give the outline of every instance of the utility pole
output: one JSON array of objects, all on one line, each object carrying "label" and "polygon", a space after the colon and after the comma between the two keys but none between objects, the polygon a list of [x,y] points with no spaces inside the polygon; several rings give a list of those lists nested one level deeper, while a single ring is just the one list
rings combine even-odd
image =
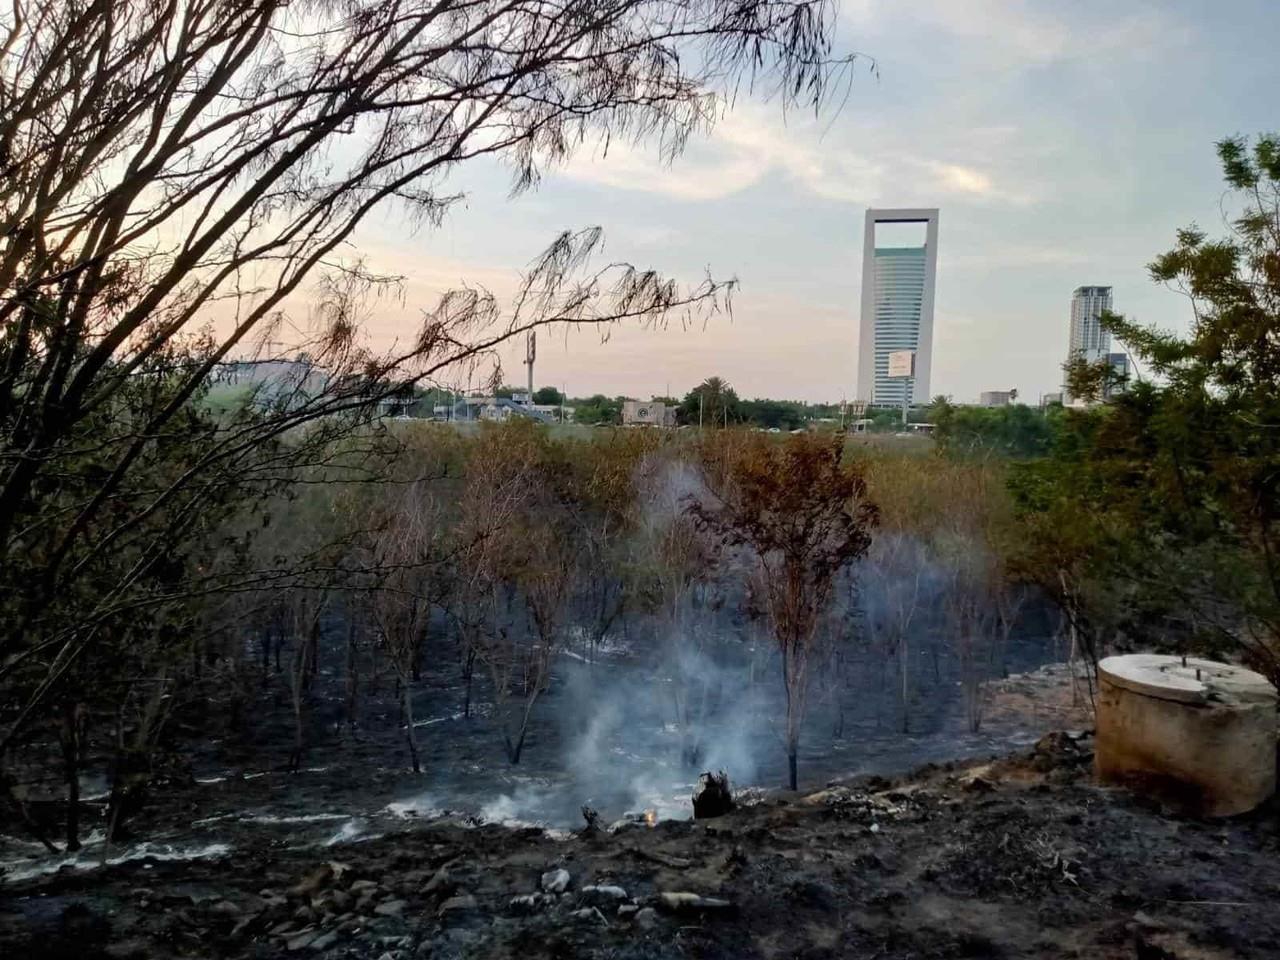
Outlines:
[{"label": "utility pole", "polygon": [[527,366],[527,378],[528,404],[532,407],[533,401],[534,379],[534,363],[536,356],[536,331],[532,330],[527,335],[526,358],[525,363]]},{"label": "utility pole", "polygon": [[700,391],[699,394],[699,425],[700,431],[703,427],[704,397],[704,393]]},{"label": "utility pole", "polygon": [[891,351],[888,357],[888,373],[889,377],[901,383],[903,387],[902,406],[902,429],[906,431],[908,420],[908,413],[914,381],[916,354],[913,350]]}]

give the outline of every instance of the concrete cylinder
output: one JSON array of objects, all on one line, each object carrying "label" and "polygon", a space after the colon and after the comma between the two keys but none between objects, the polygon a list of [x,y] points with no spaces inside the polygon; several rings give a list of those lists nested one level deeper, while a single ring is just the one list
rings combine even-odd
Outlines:
[{"label": "concrete cylinder", "polygon": [[1276,788],[1277,692],[1263,676],[1242,668],[1207,660],[1150,654],[1109,657],[1099,662],[1095,767],[1100,782],[1123,785],[1156,799],[1179,812],[1208,817],[1228,816],[1250,811],[1268,798]]}]

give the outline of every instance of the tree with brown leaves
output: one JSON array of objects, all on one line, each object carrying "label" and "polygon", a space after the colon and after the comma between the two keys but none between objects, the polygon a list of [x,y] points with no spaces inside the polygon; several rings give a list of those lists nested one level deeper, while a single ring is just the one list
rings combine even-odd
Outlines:
[{"label": "tree with brown leaves", "polygon": [[866,484],[859,468],[845,460],[843,435],[796,434],[780,443],[758,435],[746,435],[737,442],[717,444],[714,467],[707,471],[712,495],[709,503],[692,499],[687,507],[702,528],[712,534],[726,553],[736,556],[750,570],[752,591],[765,611],[781,658],[786,699],[784,733],[791,790],[797,788],[797,757],[809,683],[809,667],[824,642],[823,624],[830,612],[838,578],[852,574],[853,563],[867,552],[879,513],[866,497]]}]

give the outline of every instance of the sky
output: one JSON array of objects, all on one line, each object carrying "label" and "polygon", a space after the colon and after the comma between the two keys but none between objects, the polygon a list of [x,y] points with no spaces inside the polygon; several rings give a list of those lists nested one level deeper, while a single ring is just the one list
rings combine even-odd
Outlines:
[{"label": "sky", "polygon": [[[939,207],[940,220],[932,390],[964,403],[985,390],[1017,388],[1027,401],[1058,388],[1067,339],[1071,291],[1079,285],[1111,285],[1117,312],[1160,327],[1184,330],[1191,313],[1183,296],[1149,282],[1145,265],[1173,244],[1175,230],[1193,222],[1222,233],[1224,192],[1213,145],[1221,137],[1280,129],[1273,92],[1280,88],[1280,5],[1271,0],[1134,2],[981,0],[846,1],[841,6],[835,48],[875,58],[854,76],[840,110],[821,116],[785,114],[778,105],[743,99],[669,168],[652,149],[587,150],[546,176],[538,190],[510,199],[510,173],[497,166],[468,168],[458,184],[468,195],[438,229],[409,230],[389,215],[370,223],[358,239],[371,264],[406,276],[401,299],[374,307],[368,333],[376,345],[411,336],[421,311],[448,287],[477,282],[502,295],[559,231],[598,225],[606,232],[606,255],[685,280],[737,278],[733,314],[690,329],[615,329],[604,343],[598,331],[578,330],[540,338],[536,385],[565,386],[571,395],[681,395],[709,375],[725,377],[742,396],[835,402],[855,392],[863,217],[868,206]],[[508,382],[523,382],[522,345],[504,356]]]}]

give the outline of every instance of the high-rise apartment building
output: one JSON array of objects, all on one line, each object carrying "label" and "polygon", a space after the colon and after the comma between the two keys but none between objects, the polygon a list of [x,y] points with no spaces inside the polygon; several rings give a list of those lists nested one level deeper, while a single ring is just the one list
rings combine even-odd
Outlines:
[{"label": "high-rise apartment building", "polygon": [[[866,214],[864,237],[857,398],[880,406],[929,401],[939,210],[933,209],[869,209]],[[877,246],[876,226],[890,223],[924,223],[925,235],[923,246]],[[889,378],[889,353],[902,350],[916,352],[914,378]]]},{"label": "high-rise apartment building", "polygon": [[1110,312],[1112,307],[1112,288],[1108,286],[1086,286],[1077,288],[1073,293],[1071,311],[1069,351],[1070,358],[1082,356],[1091,362],[1099,361],[1110,350],[1110,334],[1101,326],[1100,317],[1105,312]]},{"label": "high-rise apartment building", "polygon": [[[1101,326],[1101,315],[1112,310],[1112,288],[1108,286],[1081,286],[1073,292],[1071,308],[1067,362],[1082,359],[1089,363],[1095,363],[1108,358],[1110,351],[1110,334]],[[1064,402],[1071,403],[1069,392],[1064,384]]]}]

